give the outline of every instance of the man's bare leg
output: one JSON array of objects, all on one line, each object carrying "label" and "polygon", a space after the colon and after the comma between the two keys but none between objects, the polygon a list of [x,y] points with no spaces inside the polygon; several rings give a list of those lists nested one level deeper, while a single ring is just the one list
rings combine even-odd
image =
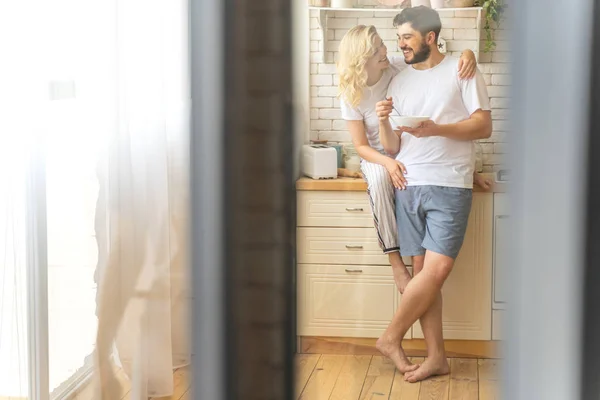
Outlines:
[{"label": "man's bare leg", "polygon": [[378,340],[376,346],[379,351],[393,361],[400,372],[405,373],[413,369],[407,369],[406,358],[400,342],[410,327],[422,316],[437,299],[443,284],[452,269],[454,261],[452,258],[427,250],[422,271],[408,283],[398,308],[390,324],[384,333]]},{"label": "man's bare leg", "polygon": [[[449,373],[449,367],[446,356],[443,339],[442,310],[442,297],[440,291],[436,299],[429,309],[421,316],[420,321],[426,343],[428,356],[426,360],[421,364],[417,370],[407,372],[404,377],[408,382],[416,382],[425,379],[430,376],[437,375],[443,375]],[[424,260],[424,256],[413,257],[413,274],[416,275],[422,271]]]},{"label": "man's bare leg", "polygon": [[[404,292],[406,286],[410,280],[411,276],[401,257],[399,252],[393,252],[388,254],[393,273],[395,283],[400,293]],[[402,373],[413,371],[419,366],[412,364],[403,354],[395,357],[395,364]]]},{"label": "man's bare leg", "polygon": [[411,276],[398,251],[388,253],[389,260],[392,267],[393,274],[395,283],[400,293],[404,293],[405,288],[411,278]]}]

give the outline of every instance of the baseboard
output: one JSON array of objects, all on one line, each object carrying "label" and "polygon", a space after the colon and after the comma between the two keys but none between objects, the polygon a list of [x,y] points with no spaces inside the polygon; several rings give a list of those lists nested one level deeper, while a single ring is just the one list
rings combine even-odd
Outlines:
[{"label": "baseboard", "polygon": [[[299,344],[298,349],[298,353],[307,354],[336,354],[359,355],[381,355],[375,347],[376,339],[372,338],[323,337],[298,337]],[[445,346],[448,357],[473,358],[502,358],[502,341],[451,340],[445,340]],[[426,347],[423,339],[409,339],[402,342],[403,347],[407,356],[416,357],[422,357],[426,356]]]}]

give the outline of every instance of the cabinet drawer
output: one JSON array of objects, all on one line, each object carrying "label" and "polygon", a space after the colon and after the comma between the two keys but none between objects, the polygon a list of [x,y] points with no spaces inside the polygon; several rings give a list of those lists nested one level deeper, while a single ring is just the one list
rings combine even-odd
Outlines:
[{"label": "cabinet drawer", "polygon": [[[379,246],[377,235],[375,228],[319,228],[299,227],[297,231],[297,255],[298,263],[311,264],[340,264],[389,265],[388,256],[384,254]],[[412,260],[408,257],[404,257],[405,264],[410,265]]]},{"label": "cabinet drawer", "polygon": [[[400,294],[396,288],[390,267],[355,265],[350,266],[330,265],[316,265],[298,264],[298,284],[298,334],[302,336],[377,337],[381,335],[391,320],[399,302]],[[406,337],[411,338],[409,330]]]},{"label": "cabinet drawer", "polygon": [[297,225],[304,227],[373,227],[374,224],[368,196],[365,192],[307,191],[299,191],[297,195]]}]

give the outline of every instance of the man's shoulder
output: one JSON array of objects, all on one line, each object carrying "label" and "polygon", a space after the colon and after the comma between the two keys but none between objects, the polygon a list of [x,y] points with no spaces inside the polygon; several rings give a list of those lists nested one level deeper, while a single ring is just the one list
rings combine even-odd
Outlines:
[{"label": "man's shoulder", "polygon": [[450,55],[446,55],[443,61],[443,63],[449,67],[449,68],[458,70],[458,65],[460,60],[459,57],[452,56]]},{"label": "man's shoulder", "polygon": [[390,82],[390,86],[399,84],[407,78],[411,73],[413,69],[411,66],[407,66],[400,71],[394,76]]}]

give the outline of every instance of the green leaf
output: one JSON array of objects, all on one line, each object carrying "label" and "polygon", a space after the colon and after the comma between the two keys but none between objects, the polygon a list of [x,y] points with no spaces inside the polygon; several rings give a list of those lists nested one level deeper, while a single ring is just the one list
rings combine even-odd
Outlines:
[{"label": "green leaf", "polygon": [[487,52],[494,50],[496,48],[496,44],[493,39],[492,23],[495,23],[495,29],[499,28],[502,16],[507,6],[504,4],[504,0],[477,0],[478,4],[484,3],[482,6],[485,12],[484,25],[484,29],[486,38],[486,42],[484,47],[484,51]]}]

